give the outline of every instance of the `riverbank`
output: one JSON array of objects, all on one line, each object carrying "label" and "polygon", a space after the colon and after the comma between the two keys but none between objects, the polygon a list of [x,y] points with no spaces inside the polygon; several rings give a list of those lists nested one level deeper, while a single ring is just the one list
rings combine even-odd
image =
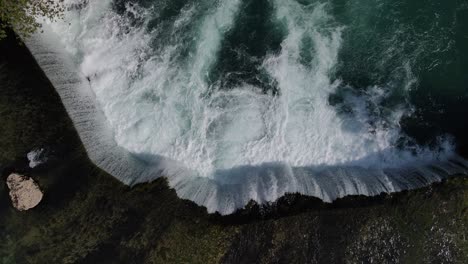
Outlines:
[{"label": "riverbank", "polygon": [[[0,43],[0,161],[3,179],[12,171],[30,175],[38,182],[45,194],[42,203],[36,208],[27,212],[18,212],[11,206],[5,184],[0,184],[0,262],[5,263],[301,263],[309,262],[328,263],[462,263],[468,262],[468,177],[459,177],[419,190],[372,198],[362,197],[350,197],[327,205],[316,199],[292,195],[265,209],[252,204],[248,209],[229,217],[207,214],[204,208],[178,198],[163,179],[129,188],[94,166],[89,160],[57,94],[35,63],[24,46],[18,46],[14,37]],[[50,161],[33,169],[28,167],[27,152],[43,147],[50,151]]]}]

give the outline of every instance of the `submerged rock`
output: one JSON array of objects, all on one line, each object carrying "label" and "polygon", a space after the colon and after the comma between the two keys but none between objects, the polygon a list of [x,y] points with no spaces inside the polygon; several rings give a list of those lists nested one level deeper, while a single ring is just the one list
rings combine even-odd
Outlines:
[{"label": "submerged rock", "polygon": [[13,173],[7,179],[7,185],[10,190],[9,194],[12,201],[13,205],[17,210],[21,211],[25,211],[33,208],[37,206],[43,198],[43,194],[38,185],[32,178],[25,176]]}]

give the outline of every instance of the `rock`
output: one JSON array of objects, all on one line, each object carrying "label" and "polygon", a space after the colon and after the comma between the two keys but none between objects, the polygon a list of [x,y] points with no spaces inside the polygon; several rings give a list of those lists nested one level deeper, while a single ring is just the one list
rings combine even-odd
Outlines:
[{"label": "rock", "polygon": [[42,149],[37,149],[32,151],[27,154],[27,157],[29,161],[29,166],[30,168],[34,168],[46,162],[47,162],[46,152],[45,149],[41,148]]},{"label": "rock", "polygon": [[38,185],[32,178],[14,173],[9,175],[7,179],[7,185],[10,190],[9,194],[12,201],[13,205],[17,210],[21,211],[25,211],[33,208],[37,206],[43,198],[43,194]]}]

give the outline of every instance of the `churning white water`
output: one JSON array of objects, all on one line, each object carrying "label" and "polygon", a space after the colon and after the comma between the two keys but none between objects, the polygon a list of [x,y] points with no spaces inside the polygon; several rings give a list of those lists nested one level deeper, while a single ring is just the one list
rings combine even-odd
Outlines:
[{"label": "churning white water", "polygon": [[[417,187],[467,169],[461,159],[455,163],[446,161],[453,153],[449,141],[442,142],[438,151],[422,148],[396,147],[403,137],[399,124],[401,117],[412,108],[404,101],[383,118],[369,110],[368,104],[377,105],[388,96],[387,88],[375,85],[359,96],[350,94],[344,98],[351,111],[344,114],[328,102],[341,83],[340,77],[333,77],[333,72],[339,62],[339,53],[346,27],[336,22],[323,3],[303,4],[293,0],[272,0],[273,15],[270,21],[283,28],[285,34],[278,52],[272,52],[261,58],[259,69],[275,83],[280,93],[274,94],[248,82],[240,82],[231,87],[222,82],[212,81],[209,73],[216,65],[226,34],[235,27],[242,5],[242,0],[218,0],[188,1],[177,15],[165,19],[159,11],[158,0],[150,8],[128,3],[123,10],[116,10],[112,0],[66,1],[69,8],[64,21],[51,23],[45,35],[29,42],[29,47],[60,93],[92,159],[100,166],[129,184],[166,176],[179,195],[206,206],[210,212],[230,213],[243,206],[251,199],[261,202],[273,201],[290,191],[316,196],[328,201],[350,194],[370,195]],[[60,61],[70,57],[72,62],[61,71],[76,71],[79,85],[72,85],[64,79],[44,56],[44,47],[39,44],[55,38],[60,39]],[[403,89],[410,89],[415,80],[408,65]],[[93,96],[82,97],[82,91],[71,91],[91,88]],[[304,40],[309,41],[309,48],[304,56]],[[123,159],[134,164],[122,169]],[[87,107],[80,106],[80,100],[90,103]],[[100,111],[104,114],[102,120],[95,117]],[[429,163],[436,171],[423,165]]]}]

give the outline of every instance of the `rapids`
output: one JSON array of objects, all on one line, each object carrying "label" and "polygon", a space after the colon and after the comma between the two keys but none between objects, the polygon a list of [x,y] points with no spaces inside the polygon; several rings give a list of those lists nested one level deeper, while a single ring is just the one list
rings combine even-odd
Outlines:
[{"label": "rapids", "polygon": [[[252,200],[262,203],[274,201],[286,193],[300,193],[318,197],[328,202],[347,195],[372,195],[420,187],[456,174],[467,173],[467,163],[455,154],[456,139],[446,133],[434,134],[424,141],[403,127],[419,110],[412,101],[413,93],[421,86],[421,69],[449,63],[438,57],[445,52],[458,49],[450,42],[441,22],[419,32],[413,21],[405,19],[405,5],[399,1],[380,1],[382,6],[351,0],[342,5],[336,1],[296,0],[154,0],[150,1],[66,0],[68,8],[64,21],[49,22],[44,31],[27,41],[27,45],[61,96],[92,160],[99,166],[127,184],[145,183],[163,175],[180,196],[207,207],[209,212],[231,213]],[[433,52],[433,61],[426,55]]]}]

